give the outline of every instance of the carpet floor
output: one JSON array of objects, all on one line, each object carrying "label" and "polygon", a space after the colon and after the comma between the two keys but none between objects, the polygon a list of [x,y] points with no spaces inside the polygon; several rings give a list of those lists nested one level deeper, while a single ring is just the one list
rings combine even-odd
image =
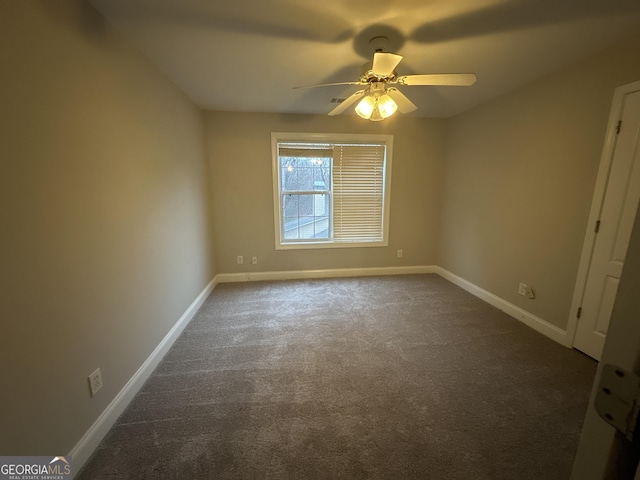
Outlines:
[{"label": "carpet floor", "polygon": [[400,276],[219,284],[77,477],[82,480],[151,479],[402,479],[463,480],[569,479],[597,363],[578,352],[561,346],[436,275]]}]

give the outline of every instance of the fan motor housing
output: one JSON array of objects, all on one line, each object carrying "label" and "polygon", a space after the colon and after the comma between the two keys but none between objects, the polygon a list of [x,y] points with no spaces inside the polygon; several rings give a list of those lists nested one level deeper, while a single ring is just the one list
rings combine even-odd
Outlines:
[{"label": "fan motor housing", "polygon": [[384,76],[376,75],[372,69],[373,61],[365,63],[361,66],[360,73],[360,81],[364,83],[387,82],[394,82],[397,78],[397,73],[395,70],[389,75]]}]

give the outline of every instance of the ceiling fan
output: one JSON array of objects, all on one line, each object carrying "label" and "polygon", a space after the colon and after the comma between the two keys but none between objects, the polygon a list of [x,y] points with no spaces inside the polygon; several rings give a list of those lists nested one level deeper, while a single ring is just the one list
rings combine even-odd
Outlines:
[{"label": "ceiling fan", "polygon": [[401,113],[408,113],[417,109],[416,105],[399,90],[394,86],[472,86],[476,80],[476,74],[422,74],[398,76],[396,68],[404,56],[384,52],[383,49],[389,40],[385,37],[381,36],[372,39],[369,43],[374,49],[373,61],[362,65],[360,79],[354,82],[342,82],[307,86],[293,88],[310,88],[343,85],[357,85],[365,87],[349,96],[327,115],[333,116],[343,112],[358,100],[362,99],[355,109],[356,113],[363,118],[373,121],[379,121],[392,115],[397,111]]}]

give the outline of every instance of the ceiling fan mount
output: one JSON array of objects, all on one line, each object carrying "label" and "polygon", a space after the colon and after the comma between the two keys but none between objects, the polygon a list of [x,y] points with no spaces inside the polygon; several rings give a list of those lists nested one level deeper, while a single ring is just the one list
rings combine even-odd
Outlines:
[{"label": "ceiling fan mount", "polygon": [[389,37],[382,35],[371,38],[369,42],[370,47],[372,48],[374,53],[377,52],[383,52],[387,50],[389,43]]}]

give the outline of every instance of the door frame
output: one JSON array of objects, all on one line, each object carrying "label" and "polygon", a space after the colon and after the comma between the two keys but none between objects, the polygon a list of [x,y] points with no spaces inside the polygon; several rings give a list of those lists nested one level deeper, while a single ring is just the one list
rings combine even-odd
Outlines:
[{"label": "door frame", "polygon": [[577,316],[578,310],[582,304],[596,238],[595,224],[600,218],[605,198],[608,179],[617,140],[617,129],[622,113],[624,99],[626,95],[640,90],[640,80],[617,87],[614,91],[604,144],[598,172],[585,236],[570,310],[565,339],[565,346],[573,348],[579,320]]}]

